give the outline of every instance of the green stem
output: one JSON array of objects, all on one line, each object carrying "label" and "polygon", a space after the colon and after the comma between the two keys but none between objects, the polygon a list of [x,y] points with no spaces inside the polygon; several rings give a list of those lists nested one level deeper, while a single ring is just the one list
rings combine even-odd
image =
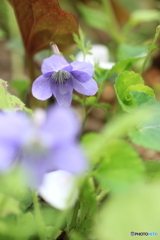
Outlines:
[{"label": "green stem", "polygon": [[78,200],[76,204],[77,205],[75,205],[73,213],[72,218],[70,225],[69,229],[70,227],[70,230],[76,229],[76,225],[77,221],[78,213],[80,206],[80,204]]},{"label": "green stem", "polygon": [[104,190],[106,191],[102,190],[101,192],[96,198],[98,202],[98,203],[102,202],[107,195],[108,195],[109,191]]},{"label": "green stem", "polygon": [[[84,114],[84,118],[82,124],[81,132],[83,132],[86,121],[89,114],[94,108],[94,105],[92,106],[87,110],[86,107],[86,97],[84,96],[83,100]],[[103,90],[103,84],[101,84],[100,88],[99,88],[97,97],[95,105],[96,104],[97,104],[101,95],[101,94]]]},{"label": "green stem", "polygon": [[85,61],[87,52],[86,50],[85,41],[85,36],[81,28],[79,28],[79,32],[82,49],[83,55],[83,61]]},{"label": "green stem", "polygon": [[156,29],[156,33],[153,40],[151,45],[148,51],[148,52],[147,56],[146,56],[141,69],[140,74],[142,74],[145,68],[147,62],[149,58],[151,53],[152,53],[153,49],[152,51],[154,45],[156,42],[159,36],[160,32],[160,24]]},{"label": "green stem", "polygon": [[46,240],[45,227],[45,225],[43,221],[39,205],[37,194],[34,192],[33,191],[32,195],[34,207],[35,214],[35,218],[38,230],[38,232],[40,240]]},{"label": "green stem", "polygon": [[[98,91],[97,96],[96,103],[94,104],[97,104],[100,98],[101,94],[103,90],[103,85],[102,83]],[[94,105],[90,107],[87,112],[87,116],[88,116],[90,112],[94,109]]]},{"label": "green stem", "polygon": [[83,102],[84,114],[84,118],[82,124],[81,132],[83,132],[86,121],[87,117],[87,113],[86,104],[86,96],[83,96]]},{"label": "green stem", "polygon": [[88,114],[87,116],[86,106],[85,108],[84,112],[85,110],[84,114],[84,118],[82,124],[81,132],[83,132],[84,128],[87,118]]}]

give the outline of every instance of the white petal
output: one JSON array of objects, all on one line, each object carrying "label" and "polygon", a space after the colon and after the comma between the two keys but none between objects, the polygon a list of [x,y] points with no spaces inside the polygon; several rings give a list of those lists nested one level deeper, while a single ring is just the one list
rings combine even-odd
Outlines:
[{"label": "white petal", "polygon": [[101,62],[99,63],[99,67],[100,67],[104,69],[108,69],[108,70],[112,68],[115,64],[116,63],[110,62]]},{"label": "white petal", "polygon": [[40,186],[39,191],[39,195],[48,203],[54,207],[60,210],[63,210],[72,207],[75,203],[78,197],[78,189],[76,185],[77,180],[75,176],[67,171],[59,170],[60,171],[56,171],[45,174],[42,185]]},{"label": "white petal", "polygon": [[[92,47],[93,48],[89,51],[93,54],[91,55],[87,55],[85,61],[88,62],[92,63],[94,65],[96,63],[108,62],[109,60],[109,53],[108,49],[105,45],[97,44],[93,44]],[[84,53],[80,52],[76,55],[76,59],[79,61],[83,61],[83,54]]]}]

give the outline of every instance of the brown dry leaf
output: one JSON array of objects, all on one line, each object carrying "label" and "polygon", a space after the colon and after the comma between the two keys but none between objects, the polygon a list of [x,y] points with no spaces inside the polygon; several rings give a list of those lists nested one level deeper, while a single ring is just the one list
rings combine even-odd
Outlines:
[{"label": "brown dry leaf", "polygon": [[53,41],[57,44],[64,45],[70,45],[74,42],[72,36],[73,32],[78,33],[78,24],[76,20],[72,14],[65,11],[61,9],[58,0],[8,0],[11,4],[13,6],[18,23],[24,44],[27,54],[31,56],[37,52],[43,49],[49,48],[49,43]]},{"label": "brown dry leaf", "polygon": [[124,6],[119,3],[119,2],[114,0],[110,0],[115,14],[117,19],[119,23],[123,25],[124,24],[128,21],[130,17],[130,13],[126,10]]}]

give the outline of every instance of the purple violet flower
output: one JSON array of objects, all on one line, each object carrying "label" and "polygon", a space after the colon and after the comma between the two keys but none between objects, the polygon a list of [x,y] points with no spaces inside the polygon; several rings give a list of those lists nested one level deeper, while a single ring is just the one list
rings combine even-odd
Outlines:
[{"label": "purple violet flower", "polygon": [[51,171],[64,170],[74,174],[81,173],[87,169],[87,163],[78,144],[77,137],[80,129],[80,125],[72,109],[62,108],[56,106],[50,108],[47,114],[42,110],[37,110],[34,115],[32,120],[22,112],[0,113],[0,154],[1,158],[0,163],[0,171],[3,172],[9,169],[15,161],[17,162],[22,168],[27,181],[29,185],[32,189],[38,189],[42,182],[45,174]]},{"label": "purple violet flower", "polygon": [[66,107],[70,106],[72,99],[72,93],[74,88],[78,93],[83,94],[89,96],[95,95],[98,89],[98,86],[96,82],[92,77],[94,73],[94,69],[91,63],[75,61],[69,64],[65,59],[65,58],[59,55],[53,55],[50,57],[45,59],[42,64],[42,71],[43,75],[42,75],[35,80],[32,86],[32,93],[34,97],[40,100],[45,100],[51,97],[52,93],[60,106],[64,106]]}]

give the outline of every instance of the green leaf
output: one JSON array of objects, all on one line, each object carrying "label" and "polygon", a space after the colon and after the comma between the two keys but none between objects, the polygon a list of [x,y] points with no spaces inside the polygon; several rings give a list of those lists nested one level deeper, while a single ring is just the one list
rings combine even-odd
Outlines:
[{"label": "green leaf", "polygon": [[[140,109],[145,108],[147,108],[147,112],[146,113],[141,120],[142,121],[139,121],[137,125],[134,129],[130,130],[129,131],[129,135],[132,141],[138,145],[140,145],[144,147],[160,151],[160,143],[159,145],[160,139],[160,103],[155,100],[151,97],[150,96],[143,93],[143,99],[147,99],[147,102],[141,105]],[[138,101],[140,102],[141,100],[141,93],[138,93],[132,92],[132,97],[138,99],[138,96],[140,96]]]},{"label": "green leaf", "polygon": [[72,95],[73,99],[74,100],[82,104],[83,103],[83,99],[78,96],[79,95],[74,94]]},{"label": "green leaf", "polygon": [[140,107],[142,108],[135,109],[129,114],[123,114],[125,113],[120,114],[114,118],[113,117],[112,121],[108,122],[106,126],[104,126],[103,130],[98,136],[87,138],[89,140],[85,143],[84,141],[84,147],[87,154],[87,157],[92,160],[90,161],[93,162],[97,163],[99,162],[99,158],[103,157],[106,151],[106,146],[109,141],[113,139],[120,138],[126,138],[130,129],[136,128],[140,121],[141,122],[146,116],[147,115],[148,117],[148,110],[145,108]]},{"label": "green leaf", "polygon": [[24,110],[25,106],[25,105],[20,99],[15,96],[10,94],[7,90],[8,85],[6,81],[0,79],[0,109],[5,109],[20,110]]},{"label": "green leaf", "polygon": [[92,218],[95,213],[97,210],[97,203],[95,191],[94,182],[90,179],[88,178],[87,180],[86,178],[83,184],[81,193],[80,198],[80,208],[78,216],[78,220],[77,222],[76,229],[79,234],[80,232],[83,237],[84,235],[84,239],[89,239],[88,233],[89,235],[90,233],[93,222],[93,220]]},{"label": "green leaf", "polygon": [[103,82],[107,80],[107,78],[109,70],[108,70],[101,68],[96,64],[95,65],[95,71],[94,78],[98,84],[102,84]]},{"label": "green leaf", "polygon": [[7,174],[5,174],[0,176],[0,183],[1,181],[0,188],[0,193],[4,194],[6,197],[7,198],[11,198],[18,202],[22,210],[26,210],[27,209],[30,204],[31,206],[32,200],[31,195],[28,189],[27,189],[22,177],[21,172],[17,170],[14,170]]},{"label": "green leaf", "polygon": [[58,216],[60,219],[60,214],[61,216],[62,212],[50,206],[46,205],[42,205],[41,207],[41,211],[43,218],[43,220],[46,226],[54,225],[57,223],[53,220],[58,219]]},{"label": "green leaf", "polygon": [[107,17],[108,18],[106,14],[99,10],[94,9],[90,9],[92,8],[86,6],[83,4],[78,4],[78,8],[87,24],[91,27],[93,27],[93,28],[102,30],[106,31],[108,25],[108,21]]},{"label": "green leaf", "polygon": [[72,231],[74,232],[72,232],[69,234],[70,240],[85,240],[81,237],[83,236],[78,232]]},{"label": "green leaf", "polygon": [[97,99],[95,96],[91,96],[91,97],[86,98],[86,105],[92,106],[96,103]]},{"label": "green leaf", "polygon": [[18,110],[23,110],[25,106],[25,105],[20,99],[15,96],[8,93],[7,96],[9,104],[9,108],[11,109]]},{"label": "green leaf", "polygon": [[[85,150],[86,155],[88,154],[87,152],[88,148],[92,145],[92,142],[100,142],[102,140],[102,136],[100,134],[93,132],[89,132],[91,133],[87,133],[82,136],[81,141],[82,144]],[[99,162],[100,159],[103,154],[103,152],[100,153],[102,154],[96,155],[90,159],[91,164],[93,164],[93,165]],[[95,151],[96,150],[96,146],[94,146]]]},{"label": "green leaf", "polygon": [[135,84],[137,85],[132,85],[127,88],[126,93],[126,98],[129,99],[131,98],[130,92],[136,92],[138,90],[139,92],[143,92],[152,97],[153,98],[155,98],[155,93],[154,95],[153,89],[152,89],[149,87],[145,85],[139,84]]},{"label": "green leaf", "polygon": [[146,56],[148,52],[148,46],[134,46],[125,44],[121,44],[118,49],[117,56],[118,56],[118,60],[121,61],[125,59],[136,58],[142,58]]},{"label": "green leaf", "polygon": [[134,91],[130,92],[130,97],[131,95],[132,100],[135,104],[135,105],[144,107],[147,113],[149,112],[149,108],[147,111],[147,105],[148,103],[148,108],[150,104],[154,104],[158,102],[154,99],[156,98],[151,97],[153,96],[152,92],[149,91],[151,89],[146,88],[146,91],[147,89],[150,94],[144,93],[146,92],[142,92]]},{"label": "green leaf", "polygon": [[159,21],[160,21],[160,15],[158,10],[141,9],[139,9],[131,13],[130,20],[132,22],[134,22],[138,24],[139,23],[144,22]]},{"label": "green leaf", "polygon": [[160,17],[159,12],[158,10],[144,9],[137,9],[137,10],[131,13],[129,21],[125,24],[123,31],[125,32],[127,29],[127,32],[133,31],[131,30],[137,25],[141,23],[146,23],[156,21],[160,22]]},{"label": "green leaf", "polygon": [[[45,228],[46,234],[46,238],[49,239],[53,239],[52,236],[52,235],[55,230],[56,229],[52,226],[49,226]],[[56,240],[61,233],[61,230],[57,229],[56,230],[56,236],[54,234],[54,237],[56,237],[56,238]]]},{"label": "green leaf", "polygon": [[[92,227],[95,234],[95,239],[102,240],[112,239],[113,240],[127,240],[132,238],[130,235],[131,232],[155,232],[159,233],[160,211],[159,205],[160,199],[159,182],[152,184],[147,183],[137,185],[130,189],[129,191],[118,194],[112,195],[109,200],[103,206],[100,211],[97,215],[95,219],[96,224]],[[137,240],[140,239],[148,239],[150,240],[155,239],[160,240],[160,235],[156,236],[134,236],[133,238]],[[118,238],[116,237],[118,233]]]},{"label": "green leaf", "polygon": [[[147,86],[145,86],[142,78],[139,74],[131,71],[125,71],[118,76],[116,80],[115,89],[117,96],[118,100],[120,104],[124,110],[129,112],[135,107],[136,107],[138,102],[137,102],[135,98],[133,98],[132,92],[141,92],[143,97],[143,92],[153,98],[155,97],[153,90]],[[139,102],[140,105],[146,101],[146,98],[142,98],[141,101],[141,103]]]},{"label": "green leaf", "polygon": [[17,200],[0,192],[0,217],[4,217],[11,214],[17,214],[17,215],[21,213],[20,204],[21,203]]},{"label": "green leaf", "polygon": [[[23,240],[30,239],[31,235],[33,237],[34,235],[34,238],[36,233],[37,235],[37,229],[35,220],[33,217],[32,213],[28,212],[28,213],[21,214],[16,217],[17,216],[10,215],[5,218],[1,219],[0,218],[0,237],[2,233],[3,234],[4,238],[1,239],[8,239],[10,240],[15,239],[19,239]],[[1,227],[2,223],[3,225],[3,227]]]},{"label": "green leaf", "polygon": [[146,173],[148,178],[153,180],[157,178],[160,178],[160,161],[158,161],[148,160],[150,161],[146,161],[145,160],[144,165],[146,169]]},{"label": "green leaf", "polygon": [[15,237],[17,234],[17,239],[19,235],[20,236],[21,236],[23,240],[23,236],[25,239],[26,237],[29,238],[29,237],[34,235],[37,234],[37,225],[35,221],[35,219],[32,213],[31,212],[27,212],[27,213],[22,214],[18,216],[17,223],[18,223],[16,229],[13,225]]},{"label": "green leaf", "polygon": [[69,57],[72,61],[76,61],[76,57],[75,59],[74,55],[70,55]]},{"label": "green leaf", "polygon": [[111,105],[106,103],[98,103],[93,106],[96,108],[98,108],[107,109],[111,107]]},{"label": "green leaf", "polygon": [[74,33],[73,36],[75,43],[77,43],[77,48],[79,48],[82,52],[84,56],[84,58],[87,54],[91,54],[90,49],[91,51],[92,45],[91,47],[91,42],[87,40],[86,39],[84,34],[82,30],[80,28],[79,30],[79,35],[78,35]]},{"label": "green leaf", "polygon": [[139,180],[143,177],[144,173],[144,168],[141,160],[137,153],[132,146],[125,142],[126,141],[118,140],[112,140],[107,144],[105,157],[103,158],[101,163],[98,168],[95,172],[95,176],[101,184],[105,186],[105,187],[116,191],[129,185]]},{"label": "green leaf", "polygon": [[4,88],[1,84],[0,82],[0,109],[8,108],[8,104],[9,106],[8,101],[5,89]]},{"label": "green leaf", "polygon": [[[142,58],[129,58],[131,59],[126,59],[119,62],[114,65],[111,69],[111,70],[108,71],[108,76],[106,77],[111,78],[111,81],[114,82],[115,80],[115,76],[116,78],[118,74],[124,72],[126,70],[130,70],[133,65]],[[114,78],[112,81],[113,76]]]}]

